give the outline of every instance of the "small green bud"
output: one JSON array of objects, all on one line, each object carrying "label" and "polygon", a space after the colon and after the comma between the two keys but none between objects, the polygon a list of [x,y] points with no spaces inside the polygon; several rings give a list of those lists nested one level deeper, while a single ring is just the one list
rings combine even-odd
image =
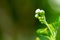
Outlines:
[{"label": "small green bud", "polygon": [[45,23],[45,18],[43,16],[38,18],[41,23]]},{"label": "small green bud", "polygon": [[38,14],[35,14],[35,17],[38,18],[39,17]]}]

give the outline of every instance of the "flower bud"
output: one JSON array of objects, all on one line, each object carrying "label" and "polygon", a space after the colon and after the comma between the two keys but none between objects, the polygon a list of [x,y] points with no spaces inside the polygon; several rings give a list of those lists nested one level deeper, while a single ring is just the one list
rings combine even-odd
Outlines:
[{"label": "flower bud", "polygon": [[44,23],[45,19],[44,17],[40,17],[38,18],[41,23]]},{"label": "flower bud", "polygon": [[35,14],[35,17],[38,18],[39,17],[38,14]]},{"label": "flower bud", "polygon": [[38,9],[34,12],[42,16],[43,15],[45,14],[45,11],[43,10]]}]

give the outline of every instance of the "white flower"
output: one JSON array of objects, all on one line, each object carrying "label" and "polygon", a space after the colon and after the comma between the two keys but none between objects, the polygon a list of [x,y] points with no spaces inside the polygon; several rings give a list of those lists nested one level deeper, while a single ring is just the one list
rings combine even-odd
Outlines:
[{"label": "white flower", "polygon": [[40,9],[38,9],[34,12],[36,13],[40,12]]},{"label": "white flower", "polygon": [[45,13],[44,10],[37,9],[35,12],[36,13],[40,13],[38,12],[42,13]]}]

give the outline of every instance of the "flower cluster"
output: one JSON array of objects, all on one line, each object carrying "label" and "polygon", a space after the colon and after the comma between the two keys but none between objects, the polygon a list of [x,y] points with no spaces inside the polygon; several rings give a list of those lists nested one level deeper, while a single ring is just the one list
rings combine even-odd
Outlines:
[{"label": "flower cluster", "polygon": [[41,23],[45,23],[45,11],[43,10],[38,9],[34,12],[36,13],[35,15],[36,19],[37,17]]}]

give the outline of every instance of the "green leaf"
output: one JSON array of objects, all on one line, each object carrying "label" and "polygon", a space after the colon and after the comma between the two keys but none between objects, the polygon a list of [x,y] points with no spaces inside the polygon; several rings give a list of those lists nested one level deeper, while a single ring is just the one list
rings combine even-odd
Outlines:
[{"label": "green leaf", "polygon": [[47,37],[48,33],[48,29],[46,28],[41,28],[36,31],[36,32],[38,36],[42,35],[46,35]]}]

